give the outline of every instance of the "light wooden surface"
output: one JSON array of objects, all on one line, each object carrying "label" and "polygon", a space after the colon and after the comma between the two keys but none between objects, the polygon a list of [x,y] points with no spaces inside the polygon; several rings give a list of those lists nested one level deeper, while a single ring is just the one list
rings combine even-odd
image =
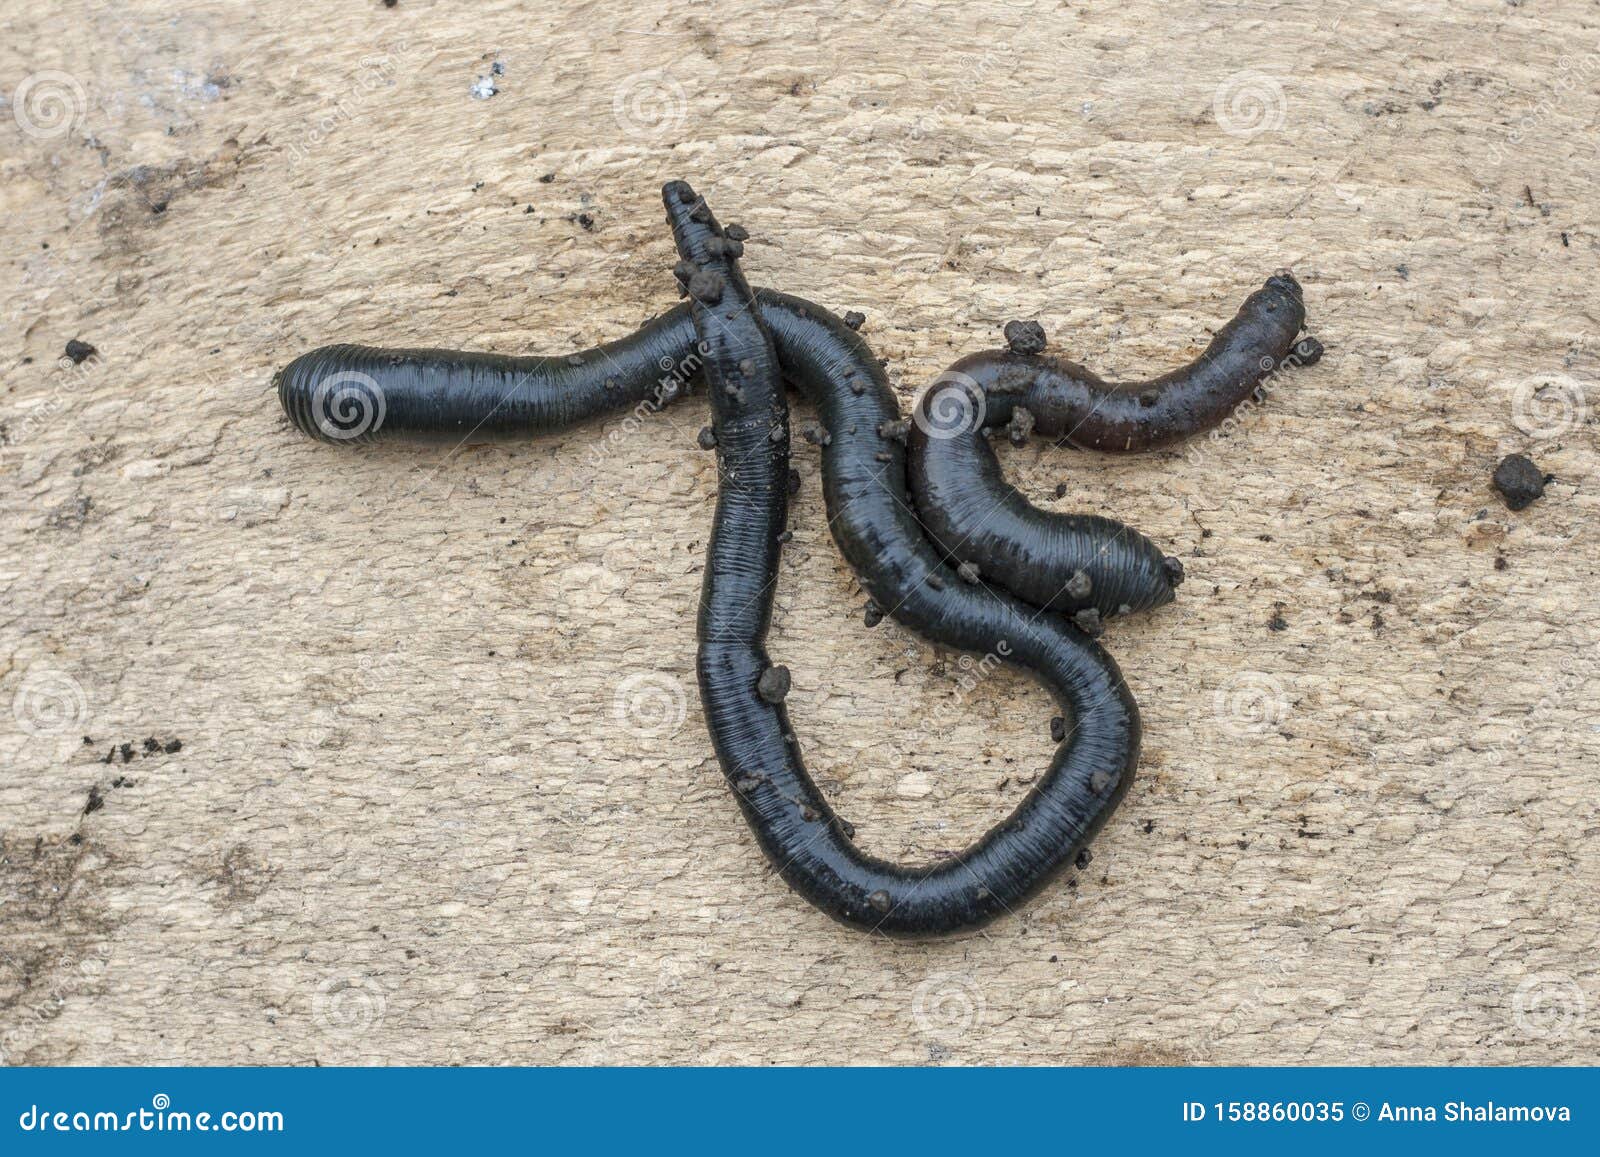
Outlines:
[{"label": "light wooden surface", "polygon": [[[1393,4],[923,3],[205,3],[0,3],[0,254],[8,291],[0,301],[0,742],[0,1042],[6,1063],[259,1062],[1483,1063],[1593,1061],[1600,1022],[1595,422],[1600,11],[1577,0]],[[684,176],[751,232],[750,279],[863,313],[905,399],[959,354],[995,345],[1005,319],[1038,316],[1059,350],[1110,373],[1147,374],[1188,358],[1272,269],[1296,270],[1328,358],[1187,452],[1112,460],[1034,446],[1005,453],[1008,472],[1041,503],[1121,516],[1182,556],[1191,576],[1176,604],[1107,636],[1144,710],[1141,776],[1081,875],[980,937],[908,947],[832,926],[771,877],[720,780],[692,685],[693,613],[714,494],[713,463],[692,445],[704,403],[513,447],[345,453],[299,439],[268,392],[274,368],[333,339],[557,353],[621,335],[675,298],[657,188]],[[826,532],[813,447],[798,447],[799,495],[771,646],[797,681],[790,703],[811,765],[872,851],[911,858],[961,846],[1009,810],[1048,758],[1047,696],[1010,670],[965,690],[960,662],[890,628],[861,628],[861,596]],[[1496,460],[1525,450],[1557,478],[1542,501],[1512,515],[1487,487]],[[99,348],[81,367],[60,360],[69,338]]]}]

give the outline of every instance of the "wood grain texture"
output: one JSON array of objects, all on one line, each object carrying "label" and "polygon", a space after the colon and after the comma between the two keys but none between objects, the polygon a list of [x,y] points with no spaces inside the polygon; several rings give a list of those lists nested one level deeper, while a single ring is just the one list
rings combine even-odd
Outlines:
[{"label": "wood grain texture", "polygon": [[[1593,1060],[1600,1035],[1596,538],[1598,13],[1580,0],[1382,4],[730,3],[230,4],[1,2],[0,547],[0,1045],[7,1063],[386,1062],[1506,1063]],[[1175,604],[1107,636],[1145,714],[1141,775],[1080,876],[980,937],[915,947],[854,934],[821,919],[768,872],[720,779],[693,690],[693,617],[716,476],[693,442],[704,401],[521,446],[345,453],[295,436],[268,390],[271,372],[307,347],[337,340],[556,353],[620,335],[675,298],[657,187],[684,176],[751,231],[750,280],[863,313],[905,399],[959,354],[997,345],[1004,320],[1037,316],[1060,351],[1109,373],[1146,374],[1189,358],[1273,268],[1294,268],[1329,356],[1194,448],[1120,460],[1032,446],[1004,453],[1008,471],[1039,502],[1122,517],[1182,557],[1190,577]],[[859,619],[862,597],[828,537],[813,447],[796,444],[802,479],[772,641],[811,766],[873,852],[919,857],[962,846],[1010,808],[1048,759],[1048,699],[1010,670],[965,687],[960,659]],[[1556,477],[1542,501],[1512,515],[1487,487],[1496,460],[1523,450]],[[69,338],[100,352],[62,363]]]}]

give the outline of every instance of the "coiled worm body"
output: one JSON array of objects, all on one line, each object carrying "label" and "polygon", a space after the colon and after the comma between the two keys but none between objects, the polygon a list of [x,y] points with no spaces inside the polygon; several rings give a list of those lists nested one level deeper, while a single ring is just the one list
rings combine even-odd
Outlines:
[{"label": "coiled worm body", "polygon": [[[865,855],[807,774],[784,707],[762,694],[762,678],[771,668],[763,649],[789,472],[780,399],[769,397],[762,373],[731,383],[744,392],[738,414],[719,416],[716,434],[723,488],[702,610],[702,689],[714,745],[759,843],[788,883],[824,912],[848,924],[897,936],[931,936],[979,927],[1025,902],[1074,860],[1125,794],[1137,762],[1139,731],[1137,708],[1110,656],[1070,624],[961,577],[928,542],[910,507],[898,402],[866,342],[839,318],[799,299],[763,290],[756,295],[785,374],[814,402],[827,436],[822,452],[824,494],[834,538],[875,603],[911,628],[946,646],[1019,663],[1043,678],[1072,720],[1046,772],[1010,816],[967,850],[931,865],[903,866]],[[567,358],[503,358],[442,352],[329,347],[298,358],[278,376],[280,399],[297,427],[324,440],[362,442],[397,436],[516,437],[564,428],[593,414],[659,399],[663,365],[681,365],[701,345],[689,304],[663,315],[629,339]],[[362,421],[326,408],[339,397],[321,384],[334,378],[372,390],[374,419],[349,438]],[[733,399],[712,391],[719,411]],[[724,293],[738,290],[724,272]]]},{"label": "coiled worm body", "polygon": [[828,436],[823,451],[825,491],[834,534],[872,596],[900,621],[946,646],[1020,660],[1047,680],[1076,721],[1045,776],[1007,820],[950,860],[927,865],[900,865],[864,854],[808,774],[779,689],[763,686],[771,665],[765,649],[787,500],[788,451],[783,400],[775,364],[765,362],[757,310],[715,221],[687,185],[672,183],[663,191],[680,253],[691,266],[687,280],[700,340],[708,348],[706,369],[719,459],[719,494],[701,608],[699,678],[710,732],[724,772],[763,850],[784,879],[818,908],[844,923],[893,936],[932,936],[977,928],[1021,904],[1073,861],[1127,789],[1138,755],[1137,709],[1109,655],[1066,623],[961,581],[933,552],[906,506],[902,445],[879,428],[899,418],[893,391],[864,342],[838,319],[806,305],[772,311],[792,378],[811,391]]},{"label": "coiled worm body", "polygon": [[[1217,422],[1241,399],[1240,351],[1258,349],[1287,325],[1291,344],[1304,314],[1230,322],[1197,365],[1136,388],[1133,398],[1072,364],[1038,356],[1027,335],[1007,353],[978,355],[955,366],[962,399],[978,413],[953,437],[929,394],[905,422],[884,370],[852,326],[805,300],[747,286],[738,266],[744,233],[721,228],[689,186],[674,181],[662,190],[681,261],[675,273],[691,298],[619,341],[567,356],[523,357],[331,345],[297,358],[276,377],[282,406],[299,430],[328,442],[364,443],[391,438],[516,439],[565,429],[602,414],[665,406],[702,381],[709,388],[714,423],[700,441],[718,453],[719,492],[698,621],[697,670],[709,728],[722,768],[761,847],[783,879],[818,908],[848,925],[896,936],[934,936],[976,928],[1021,905],[1077,859],[1128,789],[1140,749],[1138,710],[1113,660],[1085,634],[1051,609],[1142,609],[1169,599],[1178,574],[1142,536],[1108,519],[1034,512],[1005,482],[981,430],[1029,417],[1040,433],[1074,445],[1127,450],[1156,445]],[[817,407],[824,493],[831,532],[870,598],[869,622],[885,613],[942,646],[1017,663],[1044,681],[1069,718],[1048,769],[1010,816],[967,849],[931,864],[908,866],[867,855],[807,774],[784,701],[789,673],[772,663],[765,646],[789,497],[789,426],[780,373]],[[1006,569],[1007,556],[1047,574],[1073,564],[1065,595]],[[974,495],[1004,502],[1007,521],[985,522],[966,501]],[[1293,282],[1275,278],[1262,293],[1283,294]],[[988,554],[964,554],[970,539],[980,540]]]},{"label": "coiled worm body", "polygon": [[1012,349],[975,354],[957,361],[919,396],[910,433],[910,487],[925,529],[951,559],[977,567],[980,573],[1033,605],[1071,612],[1093,609],[1100,618],[1147,610],[1170,601],[1184,574],[1181,565],[1132,528],[1096,515],[1062,514],[1038,509],[1006,482],[985,431],[1008,427],[1024,438],[1028,430],[1078,448],[1118,452],[1146,450],[1185,438],[1218,424],[1270,375],[1285,367],[1313,363],[1323,352],[1315,339],[1296,340],[1306,320],[1300,287],[1291,275],[1280,272],[1253,294],[1193,363],[1147,382],[1109,383],[1077,364],[1042,355],[1044,332],[1031,322],[1008,325]]}]

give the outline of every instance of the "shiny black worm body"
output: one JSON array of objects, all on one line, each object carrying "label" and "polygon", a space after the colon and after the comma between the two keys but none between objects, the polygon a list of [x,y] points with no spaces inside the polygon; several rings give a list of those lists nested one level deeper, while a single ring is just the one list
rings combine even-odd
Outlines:
[{"label": "shiny black worm body", "polygon": [[[909,484],[925,530],[946,555],[1033,605],[1104,618],[1150,609],[1170,601],[1183,575],[1181,564],[1122,522],[1099,516],[1041,511],[1005,482],[997,457],[980,431],[1023,424],[1069,445],[1114,452],[1152,448],[1215,426],[1264,379],[1285,366],[1312,364],[1322,353],[1314,338],[1294,339],[1304,319],[1298,284],[1281,274],[1250,299],[1194,364],[1147,383],[1117,386],[1066,360],[1041,357],[1044,333],[1029,322],[1008,326],[1012,349],[972,355],[941,375],[918,399],[910,422],[889,421],[909,446]],[[321,347],[294,360],[276,376],[281,404],[297,429],[320,440],[358,444],[387,439],[519,440],[620,411],[655,411],[688,393],[700,377],[700,353],[688,303],[649,321],[630,336],[578,353],[554,356],[516,356],[344,345]],[[803,299],[756,289],[756,300],[776,345],[785,376],[814,402],[829,390],[823,380],[798,379],[794,346],[814,331],[806,321],[825,312]],[[844,386],[865,388],[873,359],[864,345],[841,364]]]},{"label": "shiny black worm body", "polygon": [[883,372],[859,337],[839,320],[803,303],[772,313],[789,321],[786,367],[797,382],[811,384],[824,430],[823,468],[829,515],[838,541],[874,599],[901,622],[947,647],[1019,661],[1044,678],[1075,720],[1045,776],[1007,820],[950,860],[910,867],[866,855],[808,774],[784,705],[788,672],[771,664],[765,648],[787,506],[788,442],[781,386],[755,298],[737,270],[740,239],[727,237],[689,186],[675,181],[663,190],[706,363],[719,465],[719,493],[699,618],[699,680],[708,723],[721,765],[764,852],[791,887],[840,922],[891,936],[932,936],[977,928],[1023,903],[1075,860],[1126,791],[1138,758],[1137,708],[1111,658],[1074,627],[963,580],[934,553],[906,505],[903,446],[886,427],[899,420],[898,404]]},{"label": "shiny black worm body", "polygon": [[1018,443],[1031,431],[1073,447],[1116,452],[1148,450],[1216,426],[1265,379],[1282,368],[1316,362],[1323,350],[1313,337],[1296,341],[1306,319],[1300,287],[1291,275],[1280,272],[1253,294],[1193,363],[1147,382],[1109,383],[1071,361],[1043,356],[1045,334],[1036,323],[1012,323],[1006,327],[1010,349],[970,355],[951,366],[918,399],[910,432],[910,487],[925,529],[946,554],[1033,605],[1070,613],[1093,612],[1084,623],[1150,609],[1170,601],[1183,577],[1182,566],[1133,529],[1100,516],[1052,513],[1035,507],[1005,480],[985,431],[1008,427]]},{"label": "shiny black worm body", "polygon": [[[1072,625],[982,585],[944,562],[912,514],[905,478],[905,424],[887,377],[864,340],[839,318],[798,298],[761,290],[756,296],[785,375],[815,403],[820,421],[824,496],[834,537],[873,601],[868,617],[884,612],[947,647],[1018,662],[1044,679],[1071,719],[1048,770],[1010,817],[963,852],[927,866],[906,867],[865,855],[851,841],[852,828],[837,816],[806,773],[780,699],[783,680],[759,648],[770,615],[771,589],[765,582],[782,528],[783,510],[773,515],[770,484],[760,487],[767,506],[719,503],[718,543],[756,544],[738,563],[742,589],[756,583],[755,620],[729,618],[743,662],[727,699],[713,686],[706,711],[720,759],[763,849],[789,884],[826,913],[848,924],[897,936],[939,935],[980,926],[1020,905],[1076,859],[1127,791],[1137,761],[1140,733],[1136,706],[1111,657]],[[599,412],[670,401],[702,349],[689,305],[683,304],[622,341],[565,358],[507,358],[436,351],[329,346],[298,358],[278,375],[280,400],[297,428],[328,441],[366,442],[390,436],[520,437],[556,430]],[[716,432],[724,487],[769,483],[788,454],[780,410],[772,407],[762,456],[746,461],[740,451],[749,432]],[[708,566],[704,607],[721,607],[725,555],[721,549]],[[737,539],[728,538],[727,518],[738,517]]]}]

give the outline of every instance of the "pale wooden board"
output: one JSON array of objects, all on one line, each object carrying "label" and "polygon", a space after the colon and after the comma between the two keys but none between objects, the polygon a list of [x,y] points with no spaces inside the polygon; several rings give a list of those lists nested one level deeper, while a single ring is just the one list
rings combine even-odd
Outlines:
[{"label": "pale wooden board", "polygon": [[[91,4],[2,2],[0,401],[0,731],[0,1039],[6,1062],[1552,1062],[1594,1060],[1599,1020],[1595,490],[1597,9],[1579,0],[1392,4],[684,4]],[[981,936],[922,946],[864,937],[823,920],[769,873],[719,778],[692,686],[693,620],[714,491],[713,462],[692,446],[704,403],[513,447],[351,454],[302,441],[282,420],[268,380],[295,353],[331,340],[560,352],[621,335],[674,298],[658,185],[685,176],[752,232],[751,280],[861,311],[905,399],[959,354],[995,345],[1005,319],[1040,317],[1058,349],[1111,373],[1153,373],[1188,357],[1274,267],[1294,267],[1329,355],[1197,451],[1112,460],[1034,446],[1005,455],[1010,474],[1044,504],[1122,516],[1184,557],[1190,576],[1177,604],[1108,636],[1145,715],[1141,774],[1082,875]],[[811,766],[873,851],[911,858],[961,846],[1010,808],[1049,756],[1047,696],[1009,670],[966,692],[957,658],[859,619],[862,598],[826,532],[813,447],[799,447],[800,495],[771,647],[796,673],[791,704]],[[1487,488],[1496,459],[1526,450],[1558,478],[1542,502],[1511,515]],[[618,716],[619,687],[661,691],[665,718]],[[101,358],[63,369],[67,339],[92,341]],[[51,136],[49,85],[76,116]],[[492,100],[468,91],[499,60]],[[1554,380],[1537,409],[1518,384]],[[145,758],[146,736],[184,746]]]}]

